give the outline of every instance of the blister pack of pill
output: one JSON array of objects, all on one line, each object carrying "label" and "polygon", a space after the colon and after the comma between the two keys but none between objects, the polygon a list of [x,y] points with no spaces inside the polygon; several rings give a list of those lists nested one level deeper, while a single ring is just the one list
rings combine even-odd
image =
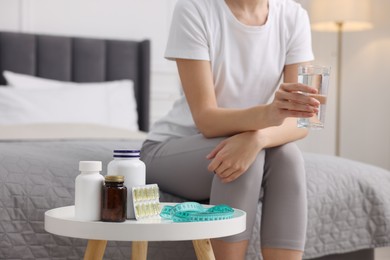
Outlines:
[{"label": "blister pack of pill", "polygon": [[137,220],[149,218],[158,218],[161,211],[161,208],[159,200],[159,189],[157,184],[149,184],[147,185],[137,186],[132,188],[133,202],[135,216]]}]

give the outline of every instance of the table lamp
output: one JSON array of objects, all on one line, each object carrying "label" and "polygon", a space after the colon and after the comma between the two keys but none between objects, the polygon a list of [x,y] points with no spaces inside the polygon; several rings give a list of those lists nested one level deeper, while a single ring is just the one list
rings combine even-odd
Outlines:
[{"label": "table lamp", "polygon": [[341,99],[342,56],[343,32],[350,31],[358,31],[367,30],[372,28],[371,17],[371,0],[309,0],[310,5],[309,10],[312,30],[316,31],[337,32],[337,56],[336,89],[337,93],[336,100],[336,129],[335,152],[336,156],[340,156],[340,132],[341,128],[340,123],[340,115],[341,107],[340,103]]}]

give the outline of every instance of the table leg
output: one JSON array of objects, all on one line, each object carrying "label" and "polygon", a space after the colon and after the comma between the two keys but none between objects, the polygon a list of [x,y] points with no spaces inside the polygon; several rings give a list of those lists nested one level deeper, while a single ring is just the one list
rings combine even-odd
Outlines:
[{"label": "table leg", "polygon": [[84,260],[99,260],[103,259],[104,254],[107,242],[106,240],[89,240],[88,243],[86,251],[84,256]]},{"label": "table leg", "polygon": [[201,240],[192,240],[193,244],[197,258],[199,260],[215,260],[215,258],[211,244],[210,240],[208,239],[205,239]]},{"label": "table leg", "polygon": [[147,255],[148,241],[133,241],[132,244],[132,255],[131,259],[134,260],[145,260],[147,259]]}]

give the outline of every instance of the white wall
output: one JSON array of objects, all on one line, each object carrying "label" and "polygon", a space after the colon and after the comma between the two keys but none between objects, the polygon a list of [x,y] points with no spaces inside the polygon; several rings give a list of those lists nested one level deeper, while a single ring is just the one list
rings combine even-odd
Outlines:
[{"label": "white wall", "polygon": [[10,30],[10,31],[19,29],[20,21],[20,1],[2,0],[0,0],[0,30]]},{"label": "white wall", "polygon": [[[18,30],[28,32],[48,33],[66,35],[75,35],[110,38],[135,39],[149,38],[152,42],[152,98],[151,117],[153,122],[167,111],[178,94],[178,80],[174,64],[163,59],[163,55],[172,11],[176,0],[12,0],[0,0],[0,30]],[[390,0],[372,0],[374,7],[374,29],[366,32],[348,33],[344,35],[342,93],[342,115],[341,156],[370,163],[390,169],[390,118],[387,114],[390,109],[390,88],[389,84],[390,80],[390,19],[386,13],[390,8]],[[312,132],[308,138],[299,142],[300,147],[305,151],[329,154],[335,154],[335,112],[337,39],[334,33],[313,32],[313,47],[318,64],[331,65],[333,68],[331,80],[330,97],[327,114],[326,129],[322,131]],[[298,0],[304,7],[308,7],[309,0]]]},{"label": "white wall", "polygon": [[364,33],[349,33],[345,38],[345,48],[343,81],[344,89],[342,96],[343,102],[342,113],[344,124],[342,150],[343,154],[350,158],[365,161],[388,168],[390,168],[390,92],[390,16],[388,15],[390,8],[390,1],[386,0],[373,0],[374,6],[374,13],[373,20],[375,29]]}]

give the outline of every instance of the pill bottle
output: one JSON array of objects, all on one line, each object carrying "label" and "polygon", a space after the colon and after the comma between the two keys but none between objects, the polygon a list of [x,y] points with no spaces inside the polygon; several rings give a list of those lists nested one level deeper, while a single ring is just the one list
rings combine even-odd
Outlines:
[{"label": "pill bottle", "polygon": [[102,169],[102,161],[79,161],[79,169],[81,173],[76,177],[75,184],[75,218],[79,220],[88,221],[96,221],[100,220],[101,210],[101,193],[104,181],[104,177],[99,173]]},{"label": "pill bottle", "polygon": [[124,185],[124,176],[113,175],[105,176],[105,182],[102,191],[101,217],[101,221],[112,222],[124,222],[126,219],[126,211],[127,193],[127,189]]},{"label": "pill bottle", "polygon": [[113,155],[114,159],[107,165],[107,175],[119,175],[124,176],[124,184],[127,188],[127,219],[135,219],[134,207],[133,203],[132,192],[132,187],[143,185],[145,185],[146,179],[146,168],[144,163],[140,159],[140,150],[133,150],[119,149],[114,151]]}]

